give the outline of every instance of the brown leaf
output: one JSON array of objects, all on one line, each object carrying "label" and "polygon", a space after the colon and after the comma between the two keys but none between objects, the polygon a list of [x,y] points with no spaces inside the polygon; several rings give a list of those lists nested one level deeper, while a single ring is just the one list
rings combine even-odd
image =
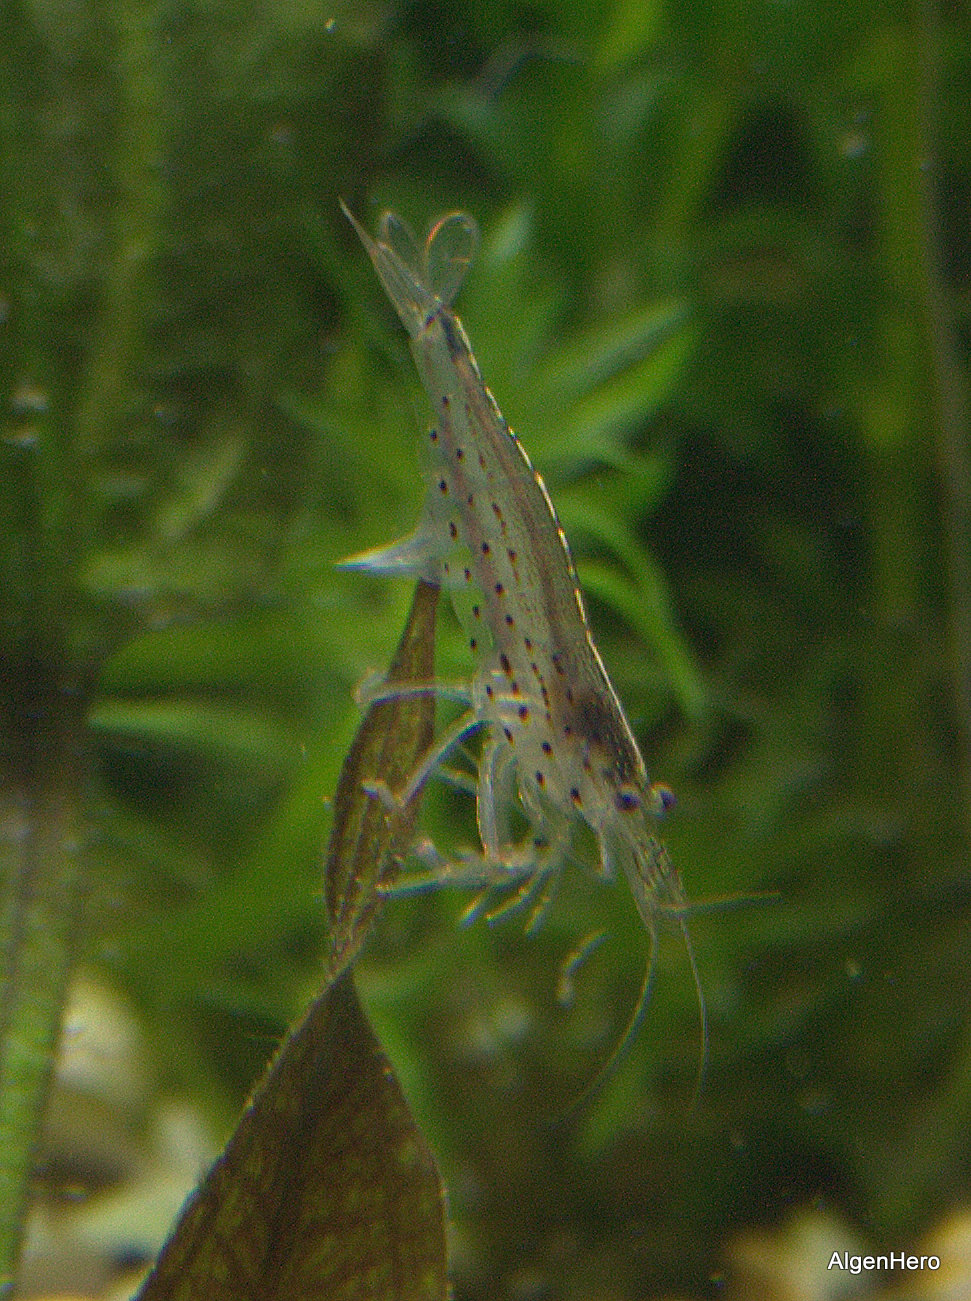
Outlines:
[{"label": "brown leaf", "polygon": [[[370,707],[344,764],[338,787],[327,869],[327,901],[334,921],[330,967],[325,988],[276,1055],[225,1150],[186,1209],[137,1299],[143,1301],[443,1301],[448,1296],[444,1192],[435,1162],[359,1004],[348,967],[380,905],[377,883],[393,871],[412,834],[418,799],[402,812],[391,811],[362,791],[361,780],[380,777],[394,790],[405,780],[432,739],[435,700],[430,695],[403,697]],[[401,681],[432,677],[437,588],[420,583],[389,677]]]},{"label": "brown leaf", "polygon": [[[379,799],[363,795],[361,782],[380,777],[392,791],[403,786],[432,742],[434,731],[434,698],[429,693],[384,701],[371,705],[354,739],[343,766],[334,799],[334,821],[327,857],[325,893],[331,924],[331,973],[336,976],[356,954],[382,902],[376,886],[394,875],[411,840],[420,801],[420,791],[404,811],[391,815]],[[387,683],[432,680],[434,672],[434,624],[439,588],[421,581],[417,586],[410,616],[387,676]]]}]

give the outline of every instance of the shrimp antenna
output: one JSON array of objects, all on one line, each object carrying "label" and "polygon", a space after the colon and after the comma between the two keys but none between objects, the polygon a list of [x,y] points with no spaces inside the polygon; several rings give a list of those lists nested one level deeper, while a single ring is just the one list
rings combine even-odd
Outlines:
[{"label": "shrimp antenna", "polygon": [[[603,1089],[625,1060],[642,1025],[650,1003],[656,978],[658,941],[657,927],[653,922],[649,928],[649,956],[641,987],[626,1026],[616,1046],[593,1080],[565,1110],[557,1116],[555,1123],[560,1123],[569,1119],[601,1093]],[[698,1108],[706,1079],[709,1050],[709,1024],[707,1006],[693,945],[687,923],[687,913],[695,910],[695,905],[659,908],[658,912],[670,912],[677,916],[697,997],[699,1016],[700,1046],[698,1067],[688,1115],[693,1115]]]},{"label": "shrimp antenna", "polygon": [[684,940],[687,957],[697,995],[700,1035],[700,1057],[689,1115],[693,1114],[698,1108],[706,1077],[709,1052],[709,1027],[706,1001],[687,922],[689,915],[757,904],[779,902],[782,897],[780,893],[770,891],[746,895],[732,894],[663,907],[663,911],[676,917]]},{"label": "shrimp antenna", "polygon": [[693,946],[688,928],[686,915],[683,911],[678,919],[685,945],[688,960],[697,995],[699,1015],[700,1045],[699,1063],[690,1107],[687,1115],[692,1116],[698,1108],[706,1077],[709,1051],[709,1028],[707,1007]]},{"label": "shrimp antenna", "polygon": [[594,1078],[566,1108],[554,1118],[553,1124],[563,1123],[573,1118],[576,1113],[597,1097],[625,1060],[641,1027],[651,1000],[657,972],[657,931],[653,926],[650,930],[649,956],[641,986],[632,1011],[620,1039],[607,1060],[599,1070]]}]

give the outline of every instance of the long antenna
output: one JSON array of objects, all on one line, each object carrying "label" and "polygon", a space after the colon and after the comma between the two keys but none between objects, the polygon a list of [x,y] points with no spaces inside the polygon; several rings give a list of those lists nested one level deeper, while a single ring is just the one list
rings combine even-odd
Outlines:
[{"label": "long antenna", "polygon": [[594,1078],[568,1106],[554,1118],[553,1124],[561,1124],[568,1120],[600,1093],[626,1058],[642,1024],[652,996],[657,970],[657,933],[655,928],[650,928],[649,956],[640,990],[622,1036],[606,1061]]}]

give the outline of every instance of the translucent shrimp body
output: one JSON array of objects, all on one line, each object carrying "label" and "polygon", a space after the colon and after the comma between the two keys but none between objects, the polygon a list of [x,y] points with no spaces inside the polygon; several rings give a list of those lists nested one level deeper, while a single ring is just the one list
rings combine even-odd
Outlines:
[{"label": "translucent shrimp body", "polygon": [[[592,636],[567,540],[545,486],[482,379],[464,329],[450,307],[473,256],[477,231],[470,217],[455,213],[434,225],[422,250],[399,218],[387,213],[373,241],[344,207],[409,335],[412,354],[433,410],[434,425],[426,437],[427,491],[419,524],[409,538],[344,563],[380,573],[412,575],[467,590],[469,639],[478,667],[467,693],[469,709],[429,755],[398,800],[407,799],[459,737],[477,727],[485,732],[477,782],[477,813],[483,853],[441,877],[484,887],[519,880],[530,897],[547,889],[565,860],[573,827],[582,819],[595,833],[604,875],[623,869],[652,942],[652,954],[637,1007],[615,1057],[625,1050],[644,1012],[653,977],[655,936],[660,916],[673,916],[681,926],[698,984],[686,923],[687,903],[678,874],[653,828],[672,798],[666,788],[651,786],[640,751]],[[534,834],[526,847],[510,840],[509,809],[523,813]]]}]

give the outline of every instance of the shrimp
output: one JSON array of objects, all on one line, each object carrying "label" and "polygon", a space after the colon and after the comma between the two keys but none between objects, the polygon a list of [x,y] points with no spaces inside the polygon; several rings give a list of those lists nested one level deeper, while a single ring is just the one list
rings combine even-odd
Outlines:
[{"label": "shrimp", "polygon": [[[650,951],[641,990],[621,1040],[601,1074],[604,1078],[626,1053],[644,1016],[653,987],[660,920],[672,917],[682,932],[698,998],[702,1049],[700,1081],[707,1049],[707,1013],[687,924],[689,905],[677,870],[655,832],[656,823],[675,800],[668,787],[650,782],[640,750],[592,635],[568,542],[545,485],[484,382],[463,326],[450,307],[476,251],[477,229],[471,217],[455,212],[434,224],[422,250],[400,218],[386,213],[374,241],[342,203],[409,335],[411,350],[435,418],[426,438],[427,489],[419,522],[411,536],[352,558],[344,565],[387,575],[409,575],[469,592],[469,641],[478,666],[470,685],[443,689],[464,698],[468,707],[420,763],[404,789],[392,795],[375,783],[371,792],[404,804],[460,739],[478,728],[484,737],[476,784],[476,811],[482,851],[450,864],[434,854],[426,882],[478,886],[486,894],[498,884],[521,883],[512,905],[531,902],[540,916],[567,859],[573,830],[582,820],[595,834],[603,877],[624,873],[649,938]],[[524,815],[533,835],[521,844],[511,839],[509,812],[514,806]],[[436,684],[414,684],[413,691],[438,691]]]}]

